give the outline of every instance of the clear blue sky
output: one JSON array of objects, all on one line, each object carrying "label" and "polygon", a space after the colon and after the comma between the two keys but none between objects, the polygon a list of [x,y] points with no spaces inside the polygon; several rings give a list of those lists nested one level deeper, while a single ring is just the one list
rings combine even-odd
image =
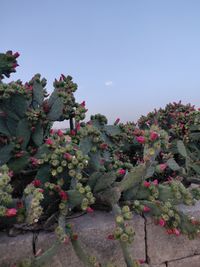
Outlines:
[{"label": "clear blue sky", "polygon": [[29,80],[34,74],[39,72],[48,79],[48,91],[52,90],[52,83],[55,77],[59,77],[60,73],[70,74],[79,85],[76,95],[79,101],[85,100],[90,114],[100,113],[105,114],[112,123],[117,117],[121,117],[122,121],[136,120],[140,115],[159,107],[164,107],[168,102],[181,100],[185,103],[190,102],[198,106],[200,98],[200,0],[77,0],[40,0],[29,1],[21,0],[15,1],[1,0],[1,12],[0,19],[1,31],[0,52],[10,49],[21,52],[18,71],[12,78],[15,79],[20,78],[24,81]]}]

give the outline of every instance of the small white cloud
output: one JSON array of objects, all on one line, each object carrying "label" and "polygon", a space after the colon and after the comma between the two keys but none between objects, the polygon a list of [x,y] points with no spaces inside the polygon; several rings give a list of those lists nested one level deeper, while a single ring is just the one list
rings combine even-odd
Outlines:
[{"label": "small white cloud", "polygon": [[105,84],[105,86],[113,86],[113,81],[106,81]]}]

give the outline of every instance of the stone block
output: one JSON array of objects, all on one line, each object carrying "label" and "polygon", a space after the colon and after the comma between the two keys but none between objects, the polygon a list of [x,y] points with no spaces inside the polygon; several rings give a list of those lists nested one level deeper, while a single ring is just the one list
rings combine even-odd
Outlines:
[{"label": "stone block", "polygon": [[194,256],[178,260],[170,262],[169,261],[167,267],[199,267],[200,265],[200,255],[195,255],[197,256]]},{"label": "stone block", "polygon": [[193,240],[189,240],[185,235],[176,236],[167,234],[165,228],[163,228],[154,224],[152,219],[148,218],[147,219],[147,224],[146,228],[147,236],[147,253],[150,263],[150,264],[154,264],[154,265],[163,263],[169,261],[187,257],[192,256],[195,254],[200,254],[200,238],[197,238]]}]

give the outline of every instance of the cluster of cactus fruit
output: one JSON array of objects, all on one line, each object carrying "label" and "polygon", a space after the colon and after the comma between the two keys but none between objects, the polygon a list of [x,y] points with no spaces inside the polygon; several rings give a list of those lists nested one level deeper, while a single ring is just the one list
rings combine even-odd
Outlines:
[{"label": "cluster of cactus fruit", "polygon": [[[194,188],[188,187],[192,183],[199,183],[200,165],[198,158],[200,149],[199,145],[200,135],[200,112],[190,105],[183,105],[179,103],[169,104],[166,108],[155,111],[140,119],[137,124],[133,123],[120,123],[118,118],[113,125],[108,125],[106,117],[99,114],[92,116],[90,122],[84,122],[86,110],[84,101],[80,104],[75,101],[74,93],[77,89],[77,85],[73,82],[71,77],[62,75],[59,80],[55,80],[53,93],[49,97],[45,89],[46,80],[41,78],[39,74],[35,75],[30,81],[24,84],[20,81],[8,83],[3,82],[4,76],[9,77],[18,65],[16,59],[20,54],[9,51],[5,54],[0,54],[0,201],[0,219],[15,222],[25,222],[30,225],[41,224],[55,214],[59,214],[55,231],[59,240],[48,251],[32,260],[21,263],[17,266],[43,266],[44,262],[59,249],[60,243],[71,243],[76,253],[85,266],[93,267],[104,266],[111,267],[116,265],[100,263],[95,257],[84,252],[79,242],[78,235],[74,231],[73,226],[67,223],[66,217],[74,211],[81,210],[85,212],[93,212],[96,208],[106,207],[114,212],[115,216],[116,227],[107,239],[119,240],[127,267],[136,267],[140,265],[140,261],[132,259],[129,253],[129,245],[133,241],[135,232],[128,222],[132,217],[134,212],[143,215],[147,213],[153,216],[156,224],[166,228],[166,233],[175,235],[186,234],[191,239],[198,235],[200,228],[200,223],[181,212],[178,208],[178,204],[194,205],[195,201],[200,199],[200,189],[198,185]],[[52,130],[53,121],[69,120],[70,128],[65,130]]]}]

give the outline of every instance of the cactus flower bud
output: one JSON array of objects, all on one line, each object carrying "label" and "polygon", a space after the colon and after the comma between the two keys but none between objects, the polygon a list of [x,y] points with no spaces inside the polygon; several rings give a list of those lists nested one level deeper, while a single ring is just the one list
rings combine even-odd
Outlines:
[{"label": "cactus flower bud", "polygon": [[15,63],[12,65],[12,69],[13,67],[14,69],[19,66],[17,63]]},{"label": "cactus flower bud", "polygon": [[124,218],[120,215],[119,214],[116,218],[116,223],[118,224],[122,224],[124,222]]},{"label": "cactus flower bud", "polygon": [[19,52],[17,52],[13,54],[14,58],[18,58],[20,56]]},{"label": "cactus flower bud", "polygon": [[114,125],[116,125],[120,122],[120,118],[117,118],[114,123]]},{"label": "cactus flower bud", "polygon": [[122,211],[124,213],[130,212],[130,210],[129,206],[125,205],[127,206],[123,206]]},{"label": "cactus flower bud", "polygon": [[85,107],[85,101],[83,101],[80,105],[83,107]]},{"label": "cactus flower bud", "polygon": [[127,234],[125,233],[124,233],[120,236],[120,240],[123,242],[127,242],[129,238]]}]

